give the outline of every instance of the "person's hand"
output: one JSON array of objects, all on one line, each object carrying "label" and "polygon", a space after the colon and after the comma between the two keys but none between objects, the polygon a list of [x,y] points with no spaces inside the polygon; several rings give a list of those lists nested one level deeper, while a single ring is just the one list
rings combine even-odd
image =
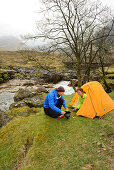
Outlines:
[{"label": "person's hand", "polygon": [[65,113],[65,111],[63,111],[60,113],[64,115]]},{"label": "person's hand", "polygon": [[68,111],[68,108],[64,109],[67,111]]},{"label": "person's hand", "polygon": [[74,108],[73,111],[76,111],[77,108]]}]

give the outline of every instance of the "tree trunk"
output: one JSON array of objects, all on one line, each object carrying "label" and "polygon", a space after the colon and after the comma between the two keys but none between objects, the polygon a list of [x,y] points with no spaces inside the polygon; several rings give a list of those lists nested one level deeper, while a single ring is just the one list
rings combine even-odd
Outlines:
[{"label": "tree trunk", "polygon": [[82,69],[81,68],[80,57],[77,57],[77,73],[78,83],[78,87],[81,87],[82,85],[82,70],[81,72]]},{"label": "tree trunk", "polygon": [[75,92],[76,92],[76,88],[75,87],[74,82],[71,78],[70,80],[71,84]]},{"label": "tree trunk", "polygon": [[106,92],[111,92],[111,88],[106,81],[106,75],[104,69],[104,65],[101,57],[100,56],[100,61],[103,77],[102,75],[103,81],[103,82],[106,88]]}]

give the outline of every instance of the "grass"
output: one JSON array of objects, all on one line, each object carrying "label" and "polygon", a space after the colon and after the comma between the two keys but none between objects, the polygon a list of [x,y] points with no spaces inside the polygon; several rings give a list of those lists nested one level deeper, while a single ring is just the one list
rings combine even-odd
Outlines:
[{"label": "grass", "polygon": [[[0,65],[1,63],[2,67],[6,67],[6,68],[10,66],[11,68],[11,66],[24,67],[29,68],[36,67],[40,67],[37,64],[38,61],[43,67],[47,67],[52,69],[55,70],[61,71],[64,70],[64,64],[60,61],[62,61],[62,58],[57,56],[57,54],[55,55],[52,54],[48,55],[46,53],[30,51],[0,51]],[[35,61],[28,61],[28,57],[32,59],[33,59],[34,57]]]},{"label": "grass", "polygon": [[105,67],[105,71],[109,74],[114,74],[114,64],[113,64],[108,68],[109,67]]},{"label": "grass", "polygon": [[[72,115],[69,120],[63,119],[59,120],[51,118],[45,115],[42,107],[39,115],[33,115],[26,117],[17,117],[6,125],[0,131],[0,169],[5,170],[15,169],[26,170],[62,170],[70,170],[68,169],[77,170],[104,170],[113,169],[113,160],[112,156],[113,138],[113,133],[114,127],[113,123],[114,119],[114,114],[111,112],[106,114],[104,118],[100,120],[96,118],[94,120],[78,116],[77,116],[72,111]],[[74,94],[68,96],[64,96],[68,106]],[[114,99],[114,92],[108,94]],[[105,145],[103,149],[100,144]]]}]

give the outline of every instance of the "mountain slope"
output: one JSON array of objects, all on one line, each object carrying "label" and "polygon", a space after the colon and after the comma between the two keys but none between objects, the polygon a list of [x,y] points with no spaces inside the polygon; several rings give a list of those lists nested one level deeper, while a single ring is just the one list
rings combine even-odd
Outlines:
[{"label": "mountain slope", "polygon": [[0,50],[3,51],[3,50],[10,51],[14,51],[26,48],[27,46],[18,38],[14,36],[3,36],[1,37],[0,38]]}]

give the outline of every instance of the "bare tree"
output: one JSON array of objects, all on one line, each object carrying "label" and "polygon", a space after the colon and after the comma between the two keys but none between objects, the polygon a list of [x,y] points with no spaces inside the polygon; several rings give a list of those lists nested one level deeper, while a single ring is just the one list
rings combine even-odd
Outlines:
[{"label": "bare tree", "polygon": [[[29,36],[29,38],[33,38],[38,39],[40,38],[48,43],[47,47],[43,50],[47,51],[50,53],[55,52],[65,54],[69,59],[69,63],[71,60],[73,64],[71,69],[75,69],[77,72],[78,82],[78,86],[82,86],[82,82],[85,82],[89,80],[90,71],[91,69],[91,65],[96,57],[100,49],[101,48],[95,48],[95,44],[96,40],[100,39],[109,35],[106,33],[103,35],[99,35],[95,33],[101,30],[111,21],[112,21],[112,16],[109,9],[106,7],[102,7],[101,3],[97,2],[99,1],[94,2],[89,0],[42,0],[43,4],[43,9],[41,12],[43,16],[44,16],[42,20],[37,23],[38,33],[38,35],[33,36]],[[83,66],[85,69],[83,73],[82,75]]]},{"label": "bare tree", "polygon": [[[100,67],[98,68],[102,68],[99,70],[102,72],[100,72],[105,88],[108,93],[109,91],[110,93],[111,89],[106,80],[106,75],[105,66],[107,65],[109,69],[110,64],[111,65],[112,65],[111,58],[111,51],[113,50],[114,40],[114,20],[111,22],[99,32],[97,33],[101,35],[102,35],[102,38],[96,41],[96,43],[95,47],[101,50],[98,51],[97,58],[98,62]],[[103,36],[106,35],[106,33],[110,36]]]}]

